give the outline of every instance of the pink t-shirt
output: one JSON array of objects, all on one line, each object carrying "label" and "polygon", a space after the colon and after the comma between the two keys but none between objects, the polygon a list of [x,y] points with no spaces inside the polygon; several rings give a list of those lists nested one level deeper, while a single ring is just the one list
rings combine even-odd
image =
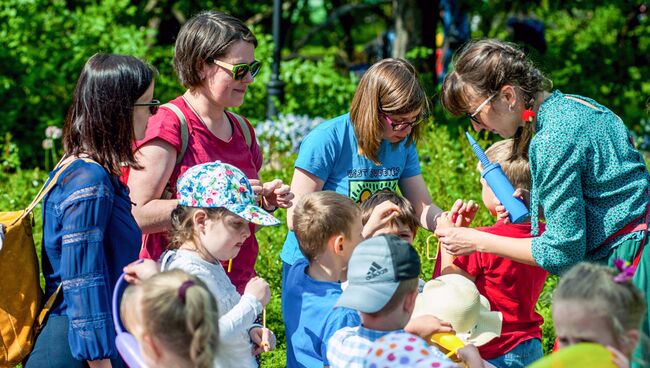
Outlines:
[{"label": "pink t-shirt", "polygon": [[[251,136],[252,146],[248,147],[240,125],[233,116],[227,113],[233,130],[233,135],[229,141],[225,141],[215,136],[197,116],[181,96],[169,102],[179,107],[186,119],[189,132],[187,149],[180,164],[175,167],[170,178],[171,191],[176,196],[176,182],[179,176],[194,165],[219,160],[237,167],[250,179],[259,179],[258,172],[262,164],[262,154],[255,138],[254,130],[246,120]],[[136,143],[136,148],[160,138],[170,144],[180,153],[181,147],[180,123],[175,113],[168,109],[161,107],[156,115],[152,116],[148,122],[145,138]],[[254,225],[251,223],[251,236],[245,241],[238,256],[233,260],[232,269],[228,275],[241,295],[246,284],[255,274],[254,266],[258,253],[258,244],[254,235]],[[157,260],[165,250],[169,241],[166,233],[143,234],[143,245],[139,257]],[[125,183],[128,179],[128,171],[121,177]]]}]

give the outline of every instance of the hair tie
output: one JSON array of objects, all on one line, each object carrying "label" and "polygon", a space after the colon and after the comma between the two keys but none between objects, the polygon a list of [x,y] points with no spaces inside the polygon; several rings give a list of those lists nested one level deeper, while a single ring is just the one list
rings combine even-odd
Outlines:
[{"label": "hair tie", "polygon": [[187,280],[183,282],[179,288],[178,292],[178,296],[180,300],[184,303],[185,303],[186,299],[186,293],[187,289],[195,284],[193,280]]},{"label": "hair tie", "polygon": [[619,283],[624,283],[632,280],[633,277],[636,270],[636,266],[632,265],[628,262],[620,258],[618,258],[613,261],[614,266],[618,269],[620,273],[613,278],[614,282]]},{"label": "hair tie", "polygon": [[535,117],[535,114],[532,108],[534,104],[534,99],[531,99],[526,105],[526,109],[522,110],[521,118],[524,123],[532,123]]}]

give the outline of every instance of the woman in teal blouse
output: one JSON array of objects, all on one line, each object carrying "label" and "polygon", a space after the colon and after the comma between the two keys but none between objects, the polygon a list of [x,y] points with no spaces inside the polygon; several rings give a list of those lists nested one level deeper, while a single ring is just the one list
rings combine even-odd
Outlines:
[{"label": "woman in teal blouse", "polygon": [[[489,234],[466,228],[441,228],[436,231],[444,251],[454,255],[466,255],[475,252],[487,252],[528,264],[537,265],[558,275],[582,260],[612,264],[616,258],[639,263],[633,282],[648,295],[650,280],[650,252],[642,252],[647,236],[647,209],[649,200],[650,176],[642,156],[634,147],[630,134],[619,117],[592,99],[550,91],[551,83],[526,57],[523,52],[510,44],[494,40],[482,40],[469,43],[459,55],[453,72],[447,75],[443,86],[441,100],[445,109],[456,115],[467,114],[476,131],[488,130],[503,137],[514,137],[513,157],[523,156],[529,159],[532,177],[530,198],[533,233],[528,239],[513,239]],[[541,214],[547,221],[545,232],[538,237],[536,225]],[[642,327],[647,337],[648,327],[647,320]]]}]

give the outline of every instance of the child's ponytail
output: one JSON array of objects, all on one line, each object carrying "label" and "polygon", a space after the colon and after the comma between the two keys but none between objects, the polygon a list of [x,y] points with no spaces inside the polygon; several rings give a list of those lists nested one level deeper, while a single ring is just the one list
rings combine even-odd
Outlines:
[{"label": "child's ponytail", "polygon": [[186,325],[191,338],[189,353],[193,366],[201,368],[208,368],[213,366],[214,362],[214,358],[218,341],[218,315],[213,315],[212,303],[214,302],[214,298],[208,289],[200,287],[191,287],[187,289],[185,302],[186,308]]}]

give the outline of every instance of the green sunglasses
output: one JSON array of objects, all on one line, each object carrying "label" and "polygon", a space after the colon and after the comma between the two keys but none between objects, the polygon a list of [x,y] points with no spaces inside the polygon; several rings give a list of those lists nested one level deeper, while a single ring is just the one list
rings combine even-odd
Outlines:
[{"label": "green sunglasses", "polygon": [[261,68],[262,64],[260,61],[256,60],[249,64],[241,63],[243,64],[230,64],[219,60],[213,59],[212,62],[217,65],[231,71],[233,79],[238,81],[243,79],[249,72],[253,78],[258,74]]}]

